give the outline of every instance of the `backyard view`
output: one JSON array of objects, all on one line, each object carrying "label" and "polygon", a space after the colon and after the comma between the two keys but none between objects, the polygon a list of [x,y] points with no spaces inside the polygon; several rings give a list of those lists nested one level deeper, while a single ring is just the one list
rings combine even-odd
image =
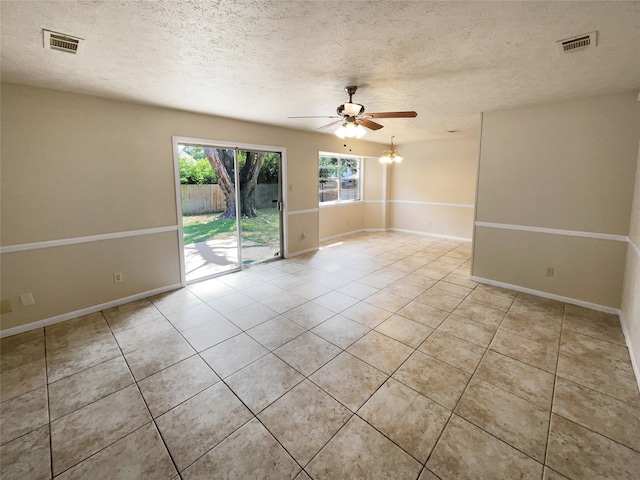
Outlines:
[{"label": "backyard view", "polygon": [[[219,273],[239,266],[239,258],[245,264],[261,261],[278,256],[280,249],[280,216],[275,201],[279,199],[278,171],[280,154],[268,152],[238,151],[237,167],[238,171],[236,175],[234,158],[236,153],[233,149],[216,148],[191,145],[179,145],[179,163],[186,271],[188,281]],[[238,252],[238,233],[236,219],[237,211],[241,217],[241,256]],[[236,192],[236,176],[239,183],[239,187]]]}]

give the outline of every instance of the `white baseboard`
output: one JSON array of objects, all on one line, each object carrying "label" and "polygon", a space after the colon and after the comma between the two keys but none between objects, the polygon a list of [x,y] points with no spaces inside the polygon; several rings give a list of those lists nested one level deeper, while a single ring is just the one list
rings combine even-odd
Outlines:
[{"label": "white baseboard", "polygon": [[393,231],[418,235],[431,237],[445,239],[460,241],[467,242],[471,242],[472,240],[471,238],[454,236],[444,234],[440,234],[428,232],[416,231],[405,229],[392,228],[388,228],[387,231]]},{"label": "white baseboard", "polygon": [[504,288],[541,297],[559,301],[600,311],[620,315],[620,310],[615,308],[592,303],[572,298],[549,293],[503,282],[493,280],[475,276],[470,276],[470,279],[476,282]]},{"label": "white baseboard", "polygon": [[320,249],[317,247],[313,247],[315,248],[311,248],[295,252],[287,255],[285,258],[290,258],[318,251]]},{"label": "white baseboard", "polygon": [[52,317],[0,331],[0,338],[3,338],[39,328],[48,326],[68,320],[118,306],[138,300],[182,288],[184,287],[180,284],[174,284],[137,294],[108,302]]},{"label": "white baseboard", "polygon": [[341,238],[343,237],[352,235],[365,232],[367,230],[361,229],[343,233],[336,235],[331,236],[322,238],[319,239],[319,242],[324,242]]},{"label": "white baseboard", "polygon": [[632,345],[630,338],[622,312],[619,314],[623,332],[625,338],[625,342],[627,346],[632,366],[638,386],[640,392],[640,367],[636,361]]}]

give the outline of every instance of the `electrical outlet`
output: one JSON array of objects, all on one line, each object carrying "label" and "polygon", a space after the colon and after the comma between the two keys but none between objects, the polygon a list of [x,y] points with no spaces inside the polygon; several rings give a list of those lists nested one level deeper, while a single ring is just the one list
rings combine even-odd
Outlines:
[{"label": "electrical outlet", "polygon": [[119,283],[123,281],[123,277],[121,272],[116,272],[118,273],[114,273],[113,278],[114,276],[114,283]]},{"label": "electrical outlet", "polygon": [[4,314],[11,313],[13,310],[12,306],[11,301],[10,299],[5,299],[0,302],[0,314]]},{"label": "electrical outlet", "polygon": [[548,277],[553,277],[555,272],[553,267],[548,267],[547,266],[545,275]]}]

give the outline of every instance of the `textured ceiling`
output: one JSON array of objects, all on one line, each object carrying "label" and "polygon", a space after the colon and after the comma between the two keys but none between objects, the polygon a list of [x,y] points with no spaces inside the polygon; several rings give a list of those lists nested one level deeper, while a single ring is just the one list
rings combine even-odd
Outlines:
[{"label": "textured ceiling", "polygon": [[[337,106],[347,99],[343,87],[354,83],[360,87],[353,100],[365,105],[367,111],[417,110],[417,119],[384,119],[385,129],[368,133],[365,139],[386,143],[392,134],[398,143],[451,136],[446,130],[460,130],[464,136],[477,134],[479,112],[628,90],[640,89],[640,2],[536,2],[247,1],[229,0],[207,1],[4,1],[0,1],[2,80],[303,129],[313,130],[328,122],[322,119],[287,119],[297,115],[333,115]],[[84,52],[78,56],[43,49],[41,28],[86,38]],[[559,53],[554,41],[598,30],[598,47],[565,55]]]}]

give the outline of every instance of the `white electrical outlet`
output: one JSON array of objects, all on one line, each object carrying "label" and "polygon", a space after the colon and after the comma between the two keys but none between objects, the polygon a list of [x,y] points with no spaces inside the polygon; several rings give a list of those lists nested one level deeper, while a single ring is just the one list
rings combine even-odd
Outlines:
[{"label": "white electrical outlet", "polygon": [[118,273],[114,273],[114,283],[119,283],[123,281],[123,277],[121,272],[116,272]]},{"label": "white electrical outlet", "polygon": [[547,266],[545,275],[548,277],[553,277],[555,272],[553,267],[548,267]]}]

